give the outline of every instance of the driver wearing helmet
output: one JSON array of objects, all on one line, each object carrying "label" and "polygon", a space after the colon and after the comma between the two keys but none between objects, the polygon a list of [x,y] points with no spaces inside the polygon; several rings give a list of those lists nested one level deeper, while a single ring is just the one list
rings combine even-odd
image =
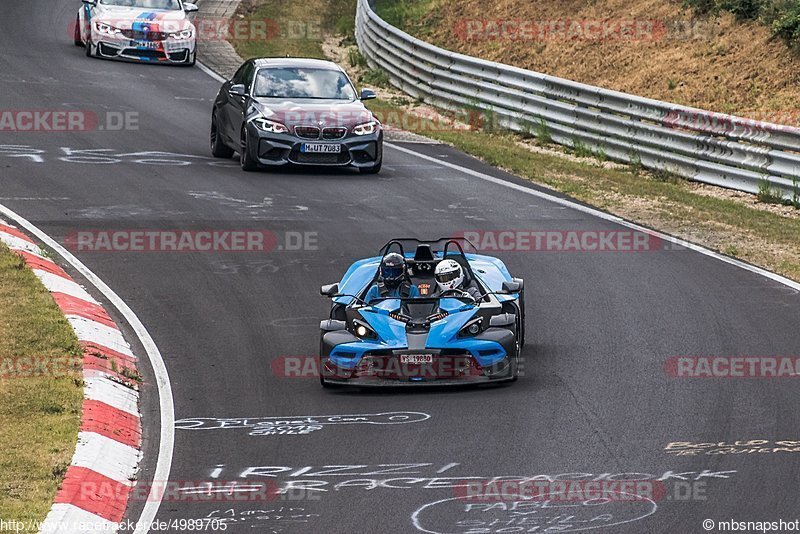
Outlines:
[{"label": "driver wearing helmet", "polygon": [[405,259],[400,253],[390,253],[385,256],[381,263],[379,277],[376,283],[371,286],[364,299],[367,303],[384,298],[414,298],[420,295],[418,287],[410,282],[408,278]]},{"label": "driver wearing helmet", "polygon": [[441,297],[445,294],[456,295],[467,295],[478,301],[482,295],[476,287],[469,286],[463,287],[465,277],[462,266],[456,261],[451,259],[445,259],[438,263],[435,270],[435,278],[438,288],[433,297]]}]

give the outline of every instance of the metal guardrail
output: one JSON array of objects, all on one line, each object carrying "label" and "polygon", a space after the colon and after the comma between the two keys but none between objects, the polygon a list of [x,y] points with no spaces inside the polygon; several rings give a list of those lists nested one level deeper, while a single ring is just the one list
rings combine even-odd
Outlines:
[{"label": "metal guardrail", "polygon": [[393,85],[414,97],[447,110],[479,109],[491,115],[499,126],[520,132],[535,132],[545,128],[553,142],[574,147],[577,143],[617,161],[640,163],[644,168],[664,170],[692,180],[757,194],[761,185],[766,183],[789,199],[800,192],[800,129],[701,110],[609,90],[448,51],[420,40],[388,24],[375,13],[367,0],[357,0],[356,37],[360,51],[371,67],[384,69]]}]

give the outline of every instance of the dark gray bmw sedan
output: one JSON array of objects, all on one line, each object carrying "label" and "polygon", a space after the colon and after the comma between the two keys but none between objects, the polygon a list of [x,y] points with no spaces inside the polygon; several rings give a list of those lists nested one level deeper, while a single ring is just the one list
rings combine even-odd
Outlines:
[{"label": "dark gray bmw sedan", "polygon": [[211,123],[211,150],[214,157],[229,158],[238,151],[242,170],[249,171],[289,165],[356,167],[363,173],[377,173],[381,170],[383,134],[382,125],[361,101],[376,98],[373,91],[365,89],[359,94],[342,68],[330,61],[289,58],[264,58],[247,60],[230,79],[223,84],[214,102]]}]

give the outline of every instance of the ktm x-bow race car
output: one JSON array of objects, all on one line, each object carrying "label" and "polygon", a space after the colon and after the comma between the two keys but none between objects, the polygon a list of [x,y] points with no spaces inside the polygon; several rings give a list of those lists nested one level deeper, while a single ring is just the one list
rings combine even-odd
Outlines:
[{"label": "ktm x-bow race car", "polygon": [[[383,247],[380,255],[356,261],[347,271],[339,283],[323,286],[320,293],[333,299],[330,318],[321,322],[320,379],[323,386],[342,385],[374,386],[443,385],[512,381],[517,379],[520,369],[520,354],[525,338],[525,313],[523,280],[512,277],[502,261],[491,256],[464,252],[464,247],[474,247],[464,238],[443,238],[431,241],[404,238],[392,240]],[[414,296],[381,296],[365,301],[373,286],[380,283],[380,267],[385,257],[395,253],[402,255],[406,264],[406,285],[415,287]],[[435,274],[438,263],[453,260],[463,268],[463,290],[438,290]]]}]

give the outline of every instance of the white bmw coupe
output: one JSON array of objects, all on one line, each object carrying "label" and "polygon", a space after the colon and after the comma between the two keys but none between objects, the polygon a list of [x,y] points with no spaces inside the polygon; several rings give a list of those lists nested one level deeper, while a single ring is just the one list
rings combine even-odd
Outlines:
[{"label": "white bmw coupe", "polygon": [[86,56],[147,62],[194,65],[196,57],[197,30],[186,14],[199,10],[195,4],[177,0],[83,0],[83,6],[78,12],[74,34],[75,46],[86,46]]}]

